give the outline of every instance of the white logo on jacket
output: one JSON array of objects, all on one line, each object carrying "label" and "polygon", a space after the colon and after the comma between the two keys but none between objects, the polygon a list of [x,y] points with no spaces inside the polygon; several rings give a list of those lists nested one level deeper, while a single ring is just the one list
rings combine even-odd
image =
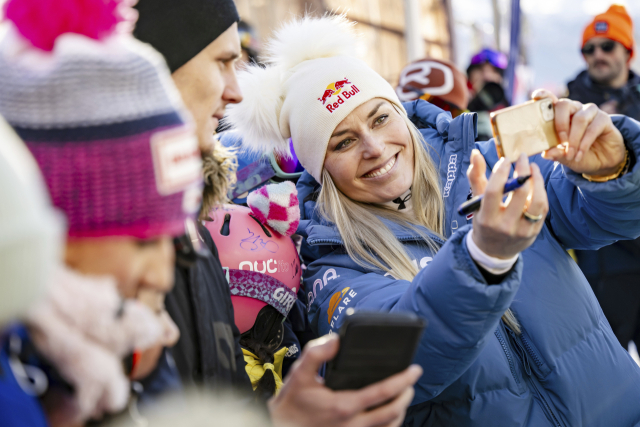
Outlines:
[{"label": "white logo on jacket", "polygon": [[[317,296],[318,291],[323,289],[327,284],[328,281],[341,277],[337,273],[335,269],[331,268],[324,272],[323,279],[316,279],[313,284],[312,291],[308,293],[308,312],[312,304]],[[319,289],[317,288],[319,284]]]},{"label": "white logo on jacket", "polygon": [[299,350],[296,344],[294,344],[289,347],[288,346],[288,350],[286,353],[284,357],[292,357],[299,353]]},{"label": "white logo on jacket", "polygon": [[457,166],[456,167],[457,158],[457,154],[452,154],[449,159],[447,174],[447,180],[444,187],[443,198],[449,197],[449,196],[452,185],[456,178]]}]

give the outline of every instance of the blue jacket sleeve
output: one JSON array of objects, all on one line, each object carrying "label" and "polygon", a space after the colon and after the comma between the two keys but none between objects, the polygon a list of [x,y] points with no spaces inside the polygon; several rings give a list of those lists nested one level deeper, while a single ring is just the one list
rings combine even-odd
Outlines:
[{"label": "blue jacket sleeve", "polygon": [[[590,182],[578,174],[563,166],[536,155],[529,159],[539,165],[545,180],[549,203],[549,211],[546,221],[560,242],[567,248],[589,250],[598,249],[619,240],[634,239],[640,236],[640,166],[637,162],[631,171],[618,179],[603,183]],[[640,123],[628,117],[618,115],[612,117],[614,125],[620,130],[631,155],[638,159],[640,155]],[[490,167],[497,161],[493,140],[485,143],[477,143],[478,147],[484,155]]]},{"label": "blue jacket sleeve", "polygon": [[350,308],[367,311],[412,312],[428,320],[429,324],[422,338],[415,361],[423,367],[425,373],[416,386],[418,393],[425,399],[432,399],[463,374],[477,357],[493,333],[500,318],[510,305],[521,281],[522,260],[518,261],[512,270],[500,284],[488,286],[468,252],[463,239],[471,227],[460,228],[411,282],[355,269],[353,262],[346,263],[347,254],[326,256],[310,264],[305,286],[315,297],[310,306],[310,317],[313,328],[321,334],[337,330],[344,319],[343,311]]}]

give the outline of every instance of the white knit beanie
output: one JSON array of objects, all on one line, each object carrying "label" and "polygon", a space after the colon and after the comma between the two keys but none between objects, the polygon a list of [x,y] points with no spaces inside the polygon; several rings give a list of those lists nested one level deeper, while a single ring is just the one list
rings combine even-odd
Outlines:
[{"label": "white knit beanie", "polygon": [[303,167],[320,183],[327,146],[331,135],[339,123],[355,109],[372,98],[383,98],[396,105],[402,113],[406,114],[392,86],[365,63],[353,56],[356,42],[353,26],[344,16],[327,16],[320,18],[307,17],[290,22],[280,29],[268,44],[266,68],[254,65],[239,73],[238,77],[244,100],[239,104],[229,106],[225,122],[236,128],[242,137],[244,147],[261,153],[273,150],[280,153],[288,153],[288,137],[292,138],[295,152]]}]

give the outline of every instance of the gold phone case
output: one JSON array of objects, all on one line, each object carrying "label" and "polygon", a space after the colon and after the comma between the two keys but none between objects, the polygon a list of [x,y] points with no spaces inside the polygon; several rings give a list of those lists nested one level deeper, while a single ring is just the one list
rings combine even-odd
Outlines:
[{"label": "gold phone case", "polygon": [[559,144],[555,129],[553,102],[547,98],[536,101],[531,101],[504,109],[490,114],[492,130],[499,156],[508,158],[514,162],[522,152],[530,156],[540,153]]}]

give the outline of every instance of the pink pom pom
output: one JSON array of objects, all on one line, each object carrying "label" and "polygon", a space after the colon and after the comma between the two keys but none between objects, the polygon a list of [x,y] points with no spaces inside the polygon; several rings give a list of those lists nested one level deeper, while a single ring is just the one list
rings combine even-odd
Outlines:
[{"label": "pink pom pom", "polygon": [[296,186],[291,181],[285,181],[279,184],[270,184],[250,193],[247,198],[247,204],[256,218],[262,223],[270,227],[277,235],[290,236],[295,233],[300,221],[300,212],[298,202]]},{"label": "pink pom pom", "polygon": [[30,41],[35,47],[47,51],[51,51],[58,36],[65,33],[77,33],[98,40],[112,33],[117,23],[123,20],[118,10],[121,0],[8,0],[4,7],[5,18],[14,23],[21,35]]}]

